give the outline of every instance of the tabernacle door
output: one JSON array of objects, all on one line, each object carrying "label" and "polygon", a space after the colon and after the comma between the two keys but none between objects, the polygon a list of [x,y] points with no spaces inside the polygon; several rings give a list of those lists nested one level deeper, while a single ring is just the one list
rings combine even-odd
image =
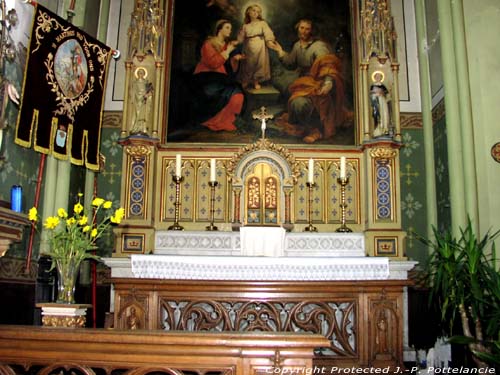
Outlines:
[{"label": "tabernacle door", "polygon": [[245,216],[247,225],[279,225],[279,212],[280,182],[279,177],[273,173],[271,166],[266,163],[260,163],[255,166],[253,171],[247,175],[245,182]]}]

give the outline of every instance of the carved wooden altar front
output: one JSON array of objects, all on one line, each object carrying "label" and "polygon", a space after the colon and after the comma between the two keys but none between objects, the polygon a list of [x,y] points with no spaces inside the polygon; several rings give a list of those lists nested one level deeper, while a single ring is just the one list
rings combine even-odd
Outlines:
[{"label": "carved wooden altar front", "polygon": [[315,364],[329,366],[368,366],[381,367],[402,365],[403,351],[403,289],[407,282],[402,280],[331,282],[305,282],[295,283],[275,281],[222,281],[170,280],[117,278],[113,280],[115,291],[115,329],[142,329],[174,331],[239,332],[307,332],[320,333],[329,339],[329,345],[316,350]]}]

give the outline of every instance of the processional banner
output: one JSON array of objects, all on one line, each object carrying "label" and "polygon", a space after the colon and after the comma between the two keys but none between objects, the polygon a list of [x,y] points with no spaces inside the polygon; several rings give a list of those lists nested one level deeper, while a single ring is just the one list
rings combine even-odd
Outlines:
[{"label": "processional banner", "polygon": [[107,72],[112,50],[105,45],[37,3],[34,17],[23,85],[21,104],[16,127],[15,142],[24,147],[33,148],[37,151],[46,154],[51,154],[62,160],[70,159],[73,164],[83,165],[92,170],[99,170],[99,154],[102,118]]}]

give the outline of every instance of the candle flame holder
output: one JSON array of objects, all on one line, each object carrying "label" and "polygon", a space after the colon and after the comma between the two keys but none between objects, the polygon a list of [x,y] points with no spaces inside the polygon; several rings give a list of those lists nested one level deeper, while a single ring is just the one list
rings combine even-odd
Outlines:
[{"label": "candle flame holder", "polygon": [[341,226],[335,231],[338,232],[343,233],[347,233],[352,232],[352,230],[346,226],[346,206],[347,208],[346,200],[346,196],[345,189],[346,191],[346,186],[349,182],[349,177],[339,177],[341,178],[337,178],[337,182],[340,184],[341,194],[340,205],[339,203],[341,210]]},{"label": "candle flame holder", "polygon": [[309,232],[316,232],[318,231],[316,227],[312,225],[312,212],[313,210],[312,205],[313,201],[312,192],[313,188],[316,184],[313,182],[307,182],[306,185],[308,188],[308,225],[304,230],[304,231]]},{"label": "candle flame holder", "polygon": [[175,230],[180,231],[184,230],[184,226],[183,228],[179,223],[180,205],[181,206],[180,198],[181,182],[185,179],[181,176],[172,175],[172,179],[176,185],[175,200],[174,204],[175,210],[175,214],[174,223],[173,225],[168,227],[168,230]]},{"label": "candle flame holder", "polygon": [[217,226],[214,226],[215,203],[215,189],[218,185],[218,181],[209,181],[209,185],[211,190],[210,207],[210,225],[206,227],[207,232],[208,231],[216,231],[218,230]]}]

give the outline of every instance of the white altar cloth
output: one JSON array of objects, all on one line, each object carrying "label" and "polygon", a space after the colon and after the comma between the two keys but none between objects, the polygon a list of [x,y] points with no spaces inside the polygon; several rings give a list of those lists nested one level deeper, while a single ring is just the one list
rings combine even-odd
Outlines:
[{"label": "white altar cloth", "polygon": [[276,257],[284,255],[285,239],[285,229],[281,227],[242,227],[240,230],[240,238],[241,254],[244,256],[274,256]]},{"label": "white altar cloth", "polygon": [[137,278],[212,280],[275,280],[286,281],[290,280],[299,281],[344,280],[384,280],[389,278],[389,258],[376,257],[330,258],[316,257],[312,258],[300,257],[281,257],[197,256],[177,256],[132,254],[131,259],[132,274]]}]

